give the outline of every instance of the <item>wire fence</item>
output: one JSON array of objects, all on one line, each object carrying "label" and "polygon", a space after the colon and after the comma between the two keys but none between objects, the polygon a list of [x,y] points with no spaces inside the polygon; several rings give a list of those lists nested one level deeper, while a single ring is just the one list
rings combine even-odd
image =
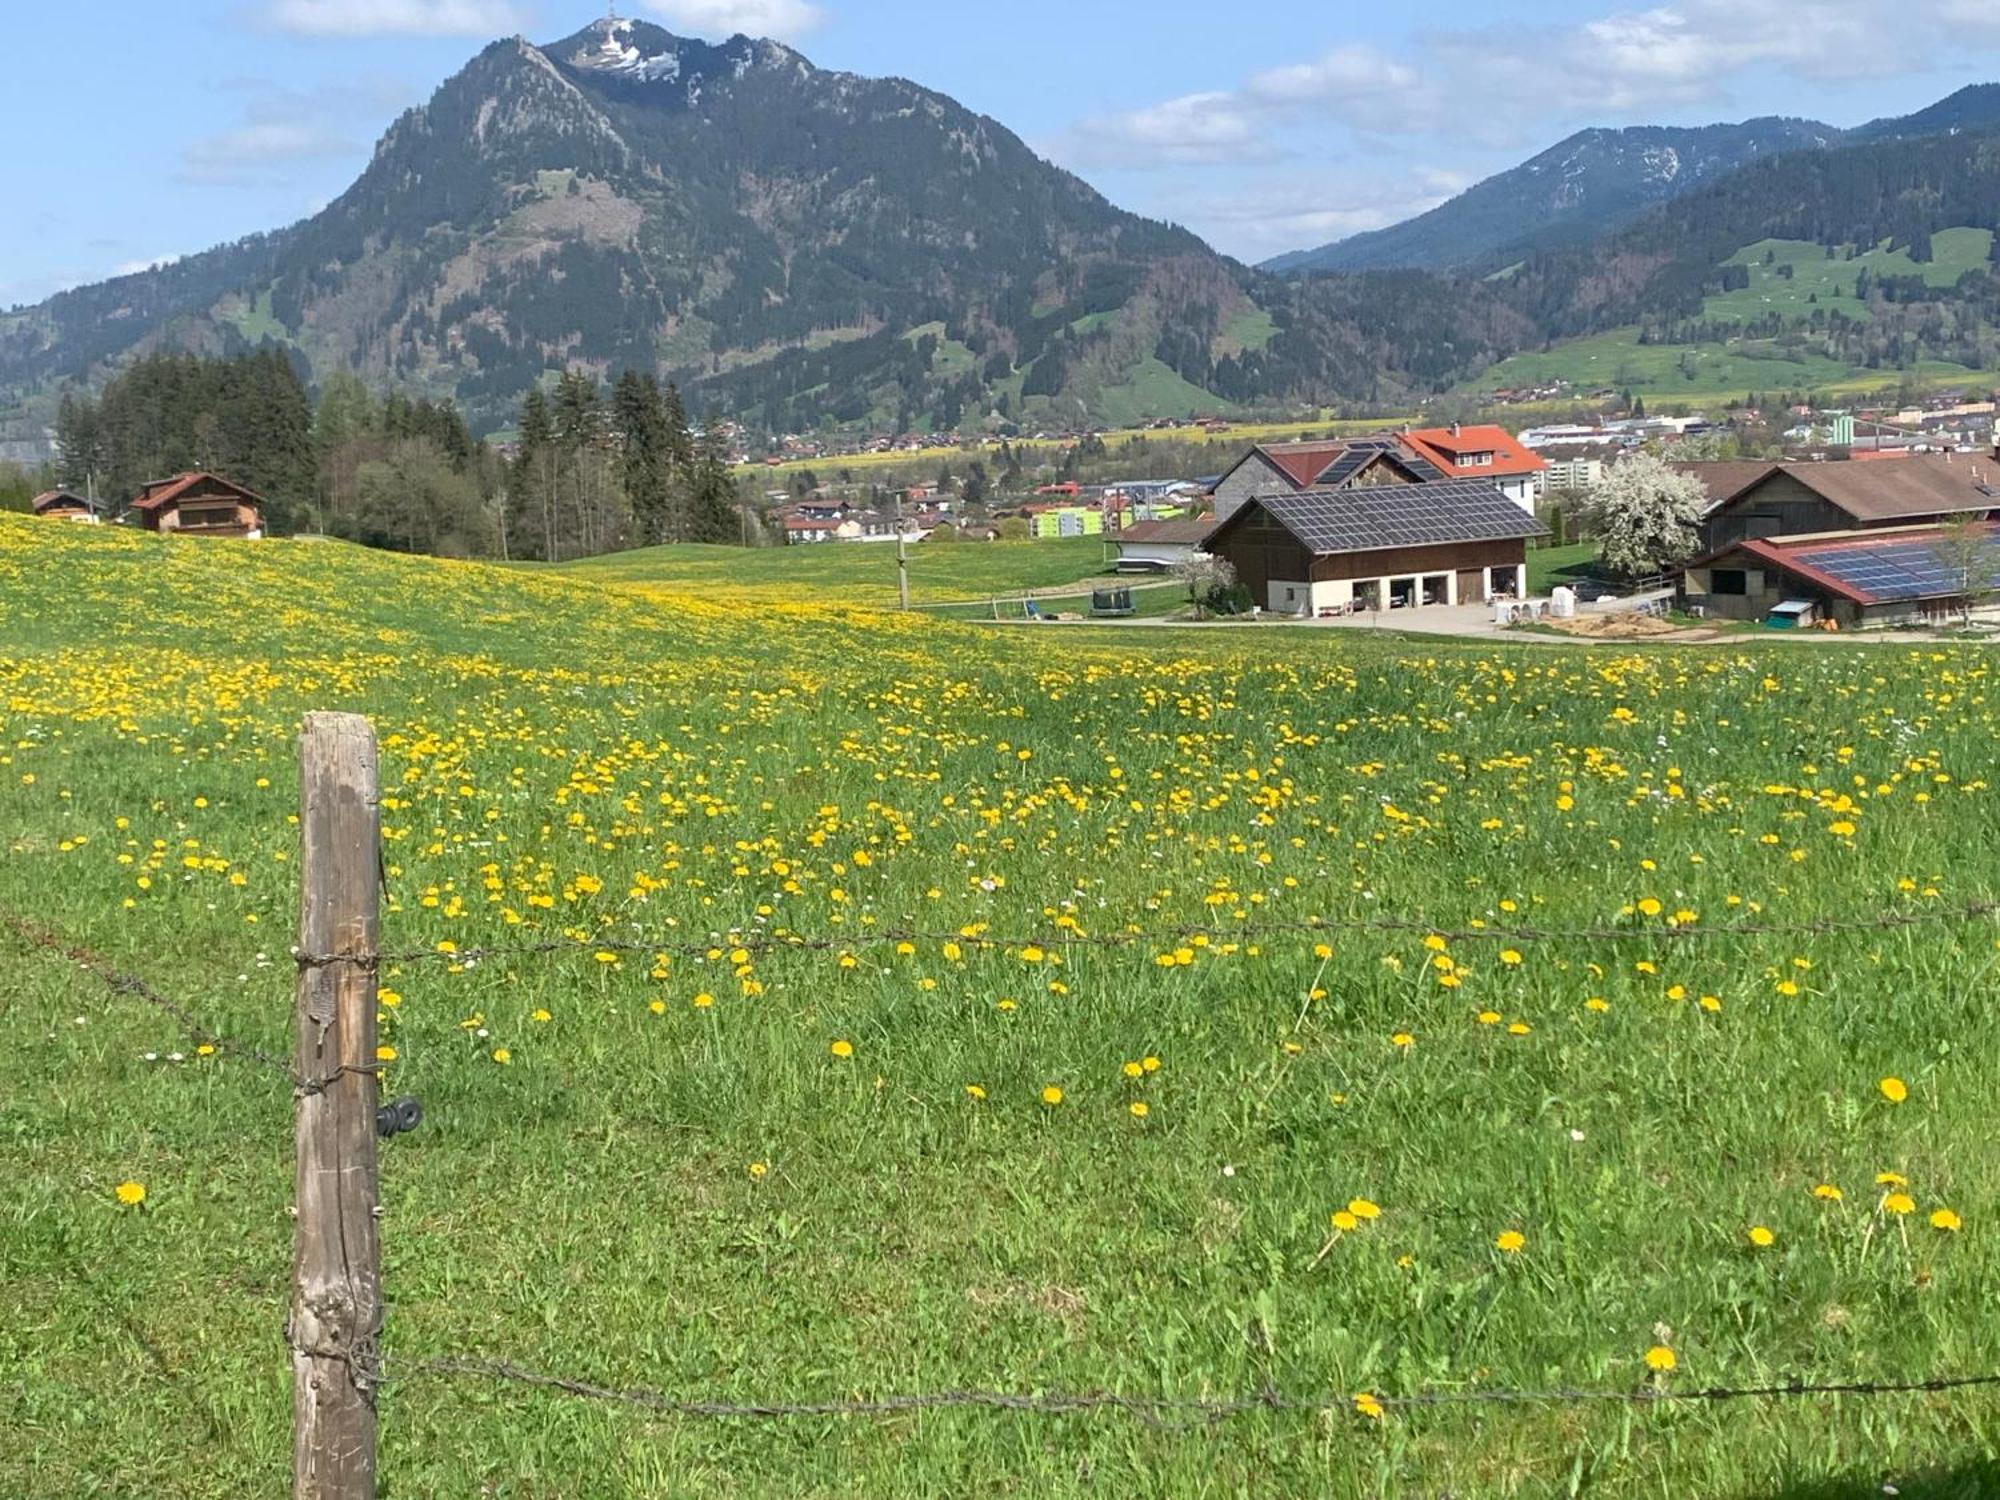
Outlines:
[{"label": "wire fence", "polygon": [[606,955],[704,957],[717,950],[764,954],[789,951],[836,952],[906,943],[984,951],[1111,949],[1182,944],[1192,941],[1250,943],[1276,938],[1367,934],[1433,937],[1455,943],[1685,943],[1779,936],[1806,937],[1972,923],[2000,915],[2000,899],[1982,899],[1928,909],[1899,908],[1861,917],[1801,921],[1671,922],[1562,928],[1518,925],[1446,926],[1415,918],[1370,917],[1322,918],[1227,925],[1179,925],[1153,929],[1127,928],[1094,934],[1060,927],[1038,933],[1004,936],[963,928],[948,931],[889,926],[842,934],[804,934],[779,930],[721,930],[696,941],[680,936],[644,939],[591,936],[463,946],[444,938],[430,947],[359,953],[292,953],[299,966],[313,969],[351,962],[371,967],[437,962],[458,965],[517,958]]},{"label": "wire fence", "polygon": [[[1288,1392],[1269,1384],[1243,1395],[953,1389],[821,1399],[725,1400],[642,1387],[624,1387],[529,1367],[511,1360],[466,1354],[406,1360],[386,1355],[371,1337],[349,1350],[291,1347],[345,1364],[357,1388],[366,1394],[433,1381],[484,1383],[629,1408],[672,1419],[754,1422],[898,1417],[937,1411],[971,1411],[1041,1417],[1120,1415],[1164,1431],[1204,1427],[1255,1414],[1314,1415],[1345,1413],[1376,1421],[1391,1413],[1460,1408],[1613,1405],[1639,1407],[1823,1398],[1912,1397],[2000,1387],[2000,1373],[1937,1375],[1906,1379],[1786,1380],[1741,1386],[1676,1386],[1658,1371],[1631,1388],[1457,1389]],[[112,992],[155,1008],[198,1044],[228,1050],[286,1078],[302,1094],[324,1089],[338,1076],[375,1069],[344,1068],[325,1078],[301,1078],[289,1064],[204,1022],[195,1011],[81,944],[17,914],[0,912],[0,924],[34,950],[52,953],[78,965]],[[1893,928],[1940,921],[1975,920],[2000,912],[2000,903],[1979,900],[1946,912],[1896,913],[1836,923],[1749,924],[1706,929],[1708,935]],[[419,950],[414,955],[368,954],[298,955],[301,968],[342,962],[367,967],[394,959],[468,956]],[[500,949],[511,955],[592,950],[592,944],[567,942]],[[1335,924],[1268,924],[1259,931],[1312,932],[1339,930]],[[1369,930],[1436,932],[1425,922],[1368,923]],[[1604,929],[1598,936],[1631,936],[1629,929]],[[1554,940],[1576,934],[1542,931],[1535,936]],[[1524,941],[1533,929],[1514,929],[1511,936]],[[1128,934],[1133,942],[1159,936]]]}]

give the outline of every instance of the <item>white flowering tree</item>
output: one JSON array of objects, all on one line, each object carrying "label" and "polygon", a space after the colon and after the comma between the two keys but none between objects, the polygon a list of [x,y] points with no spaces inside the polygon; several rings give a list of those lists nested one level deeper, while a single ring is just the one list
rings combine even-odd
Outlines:
[{"label": "white flowering tree", "polygon": [[1649,575],[1685,561],[1694,554],[1699,540],[1698,522],[1708,502],[1705,488],[1695,477],[1677,472],[1654,455],[1641,453],[1624,458],[1609,469],[1587,499],[1586,516],[1599,539],[1602,560],[1610,569],[1627,576]]}]

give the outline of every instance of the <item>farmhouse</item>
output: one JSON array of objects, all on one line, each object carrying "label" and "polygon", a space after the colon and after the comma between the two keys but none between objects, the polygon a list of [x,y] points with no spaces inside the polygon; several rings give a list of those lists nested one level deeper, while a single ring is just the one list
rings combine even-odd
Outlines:
[{"label": "farmhouse", "polygon": [[1116,571],[1123,573],[1160,573],[1193,556],[1213,525],[1212,517],[1202,516],[1194,518],[1135,522],[1107,540],[1108,548],[1114,552]]},{"label": "farmhouse", "polygon": [[1768,465],[1713,504],[1701,522],[1701,550],[1710,554],[1743,540],[1931,523],[1955,516],[1985,516],[2000,511],[2000,468],[1981,458],[1958,455],[1917,455],[1886,462],[1805,462]]},{"label": "farmhouse", "polygon": [[66,490],[54,490],[36,496],[31,503],[32,513],[39,518],[94,524],[100,520],[98,506],[92,501]]},{"label": "farmhouse", "polygon": [[1525,542],[1546,530],[1487,479],[1458,479],[1360,489],[1318,489],[1265,495],[1249,500],[1220,522],[1202,544],[1203,550],[1227,559],[1256,604],[1276,612],[1314,617],[1363,610],[1474,603],[1525,592]]},{"label": "farmhouse", "polygon": [[147,530],[193,535],[255,539],[263,535],[263,500],[249,489],[208,472],[191,472],[148,484],[130,508]]},{"label": "farmhouse", "polygon": [[1225,518],[1251,498],[1265,494],[1417,483],[1443,477],[1436,468],[1403,452],[1393,440],[1377,438],[1346,442],[1315,442],[1254,446],[1213,484],[1216,517]]},{"label": "farmhouse", "polygon": [[1975,533],[1948,539],[1946,529],[1933,525],[1742,539],[1688,564],[1685,576],[1686,596],[1710,614],[1731,619],[1767,619],[1774,623],[1807,624],[1826,618],[1842,625],[1884,625],[1941,619],[1956,613],[1965,599],[2000,592],[2000,526],[1984,522]]},{"label": "farmhouse", "polygon": [[1402,429],[1396,436],[1407,457],[1425,462],[1445,478],[1485,478],[1531,516],[1542,487],[1547,462],[1498,425],[1464,426],[1455,422],[1446,428]]}]

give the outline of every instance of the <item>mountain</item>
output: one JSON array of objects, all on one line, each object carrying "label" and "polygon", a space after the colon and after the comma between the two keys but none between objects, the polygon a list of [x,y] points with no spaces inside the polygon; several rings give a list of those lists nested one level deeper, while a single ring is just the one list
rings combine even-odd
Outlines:
[{"label": "mountain", "polygon": [[1812,121],[1770,117],[1694,128],[1638,127],[1581,131],[1521,165],[1484,180],[1442,205],[1402,223],[1264,262],[1262,270],[1284,275],[1393,268],[1490,272],[1537,253],[1590,242],[1620,229],[1648,211],[1764,158],[1796,151],[2000,128],[2000,83],[1968,86],[1934,105],[1907,116],[1880,119],[1847,131]]},{"label": "mountain", "polygon": [[0,316],[0,396],[101,377],[122,358],[159,347],[224,352],[275,341],[321,378],[336,369],[461,403],[480,428],[505,424],[528,387],[563,365],[653,369],[690,387],[689,403],[785,430],[832,422],[948,429],[992,417],[1065,424],[1298,401],[1397,400],[1465,375],[1528,336],[1518,317],[1476,288],[1450,298],[1406,276],[1326,289],[1281,284],[1219,256],[1191,233],[1119,210],[1079,179],[1039,158],[1006,127],[909,81],[820,70],[787,46],[740,37],[712,46],[634,21],[602,21],[553,46],[496,42],[388,131],[358,181],[326,210],[295,226]]},{"label": "mountain", "polygon": [[1445,203],[1406,222],[1265,262],[1264,269],[1278,274],[1379,269],[1396,267],[1443,270],[1498,267],[1533,251],[1586,242],[1632,221],[1646,210],[1764,156],[1830,144],[1841,132],[1811,121],[1764,117],[1742,123],[1693,128],[1643,127],[1583,130],[1517,167],[1487,179]]},{"label": "mountain", "polygon": [[1920,136],[2000,129],[2000,84],[1987,83],[1967,86],[1935,104],[1905,117],[1879,119],[1848,132],[1845,138],[1850,144]]}]

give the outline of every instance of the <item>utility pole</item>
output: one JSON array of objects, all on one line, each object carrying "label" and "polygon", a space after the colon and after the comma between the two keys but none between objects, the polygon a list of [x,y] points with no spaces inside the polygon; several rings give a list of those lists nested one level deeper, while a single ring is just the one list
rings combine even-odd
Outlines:
[{"label": "utility pole", "polygon": [[909,584],[907,566],[907,539],[903,517],[903,498],[899,491],[896,505],[897,553],[899,600],[901,610],[907,612],[910,607]]}]

